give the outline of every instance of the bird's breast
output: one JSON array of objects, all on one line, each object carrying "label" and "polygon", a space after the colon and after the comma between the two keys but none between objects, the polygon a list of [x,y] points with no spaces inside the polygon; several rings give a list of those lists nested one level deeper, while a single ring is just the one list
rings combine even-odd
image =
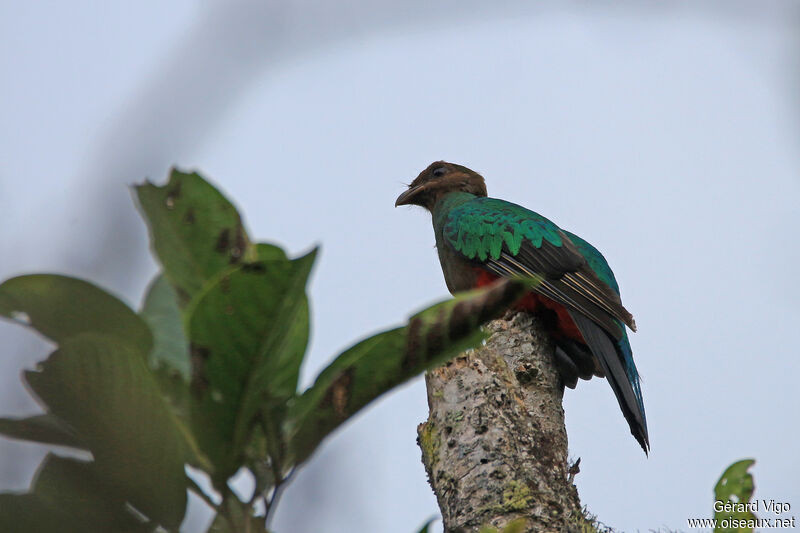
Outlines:
[{"label": "bird's breast", "polygon": [[465,259],[458,253],[451,250],[449,246],[437,244],[437,250],[445,281],[449,291],[453,294],[458,292],[470,290],[478,286],[478,274],[473,264]]}]

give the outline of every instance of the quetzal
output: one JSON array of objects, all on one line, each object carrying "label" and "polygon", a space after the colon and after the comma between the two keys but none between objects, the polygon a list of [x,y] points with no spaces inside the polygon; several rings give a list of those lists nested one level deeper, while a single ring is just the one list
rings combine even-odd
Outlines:
[{"label": "quetzal", "polygon": [[486,285],[501,277],[538,275],[543,281],[521,300],[519,307],[540,314],[555,343],[555,361],[565,385],[574,388],[579,377],[588,380],[594,375],[607,378],[633,435],[647,454],[649,442],[640,382],[625,327],[635,330],[634,317],[622,306],[617,281],[603,255],[590,244],[574,234],[561,229],[547,218],[514,203],[488,197],[484,180],[481,175],[461,165],[438,161],[426,168],[397,199],[395,205],[419,205],[431,212],[438,254],[448,289],[453,293]]}]

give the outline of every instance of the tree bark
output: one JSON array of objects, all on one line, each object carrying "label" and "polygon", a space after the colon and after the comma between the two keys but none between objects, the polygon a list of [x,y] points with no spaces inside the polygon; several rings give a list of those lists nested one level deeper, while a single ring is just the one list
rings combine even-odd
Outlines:
[{"label": "tree bark", "polygon": [[568,465],[567,441],[562,404],[563,386],[553,362],[553,343],[536,317],[526,313],[514,313],[486,325],[492,335],[482,347],[464,353],[442,366],[427,373],[426,380],[430,412],[428,420],[418,426],[418,439],[429,481],[437,497],[447,533],[475,532],[485,525],[501,530],[511,522],[520,521],[525,525],[517,531],[589,532],[595,530],[591,521],[584,516],[576,489],[572,481],[578,467]]}]

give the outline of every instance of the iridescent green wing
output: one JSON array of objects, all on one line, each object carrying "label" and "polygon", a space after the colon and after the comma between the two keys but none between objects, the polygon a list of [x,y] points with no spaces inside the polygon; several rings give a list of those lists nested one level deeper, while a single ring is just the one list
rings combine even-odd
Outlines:
[{"label": "iridescent green wing", "polygon": [[602,253],[589,243],[580,237],[566,230],[564,232],[578,249],[587,261],[588,265],[602,281],[608,285],[618,294],[620,294],[618,283],[613,272]]},{"label": "iridescent green wing", "polygon": [[622,306],[617,293],[587,266],[587,261],[565,233],[550,220],[517,204],[493,198],[475,198],[450,210],[443,226],[443,238],[452,248],[469,260],[500,276],[539,275],[545,278],[536,291],[568,308],[582,313],[618,339],[624,334],[615,318],[633,326],[632,317]]},{"label": "iridescent green wing", "polygon": [[575,272],[584,262],[582,256],[558,227],[551,221],[539,214],[513,203],[493,198],[476,198],[452,210],[448,216],[443,233],[448,243],[469,260],[487,264],[490,269],[498,269],[497,273],[503,276],[534,273],[558,279],[568,272]]}]

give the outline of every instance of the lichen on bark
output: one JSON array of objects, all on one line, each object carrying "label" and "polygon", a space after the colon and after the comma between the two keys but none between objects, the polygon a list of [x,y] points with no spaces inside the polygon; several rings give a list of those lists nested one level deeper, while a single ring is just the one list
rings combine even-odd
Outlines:
[{"label": "lichen on bark", "polygon": [[583,513],[568,461],[567,441],[562,404],[563,387],[553,362],[553,343],[536,317],[526,313],[509,313],[505,318],[491,322],[486,326],[491,335],[483,346],[464,353],[426,375],[429,409],[429,419],[418,427],[419,442],[430,483],[437,497],[447,533],[476,532],[486,525],[499,530],[518,519],[525,520],[523,531],[586,532],[597,531]]}]

